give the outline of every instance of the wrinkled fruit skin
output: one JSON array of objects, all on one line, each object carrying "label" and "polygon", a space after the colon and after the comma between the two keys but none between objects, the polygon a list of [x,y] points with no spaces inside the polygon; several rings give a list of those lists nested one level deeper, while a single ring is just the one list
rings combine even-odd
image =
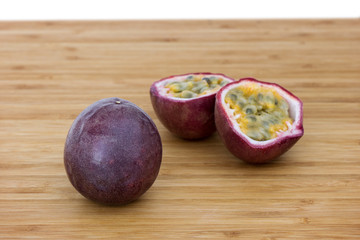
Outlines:
[{"label": "wrinkled fruit skin", "polygon": [[[235,156],[240,159],[248,163],[253,164],[260,164],[267,163],[275,159],[290,149],[303,135],[304,131],[302,123],[302,102],[296,97],[288,91],[276,84],[270,84],[272,85],[280,87],[293,97],[297,99],[301,104],[301,122],[297,129],[301,132],[284,138],[279,138],[279,140],[275,141],[271,144],[267,146],[253,146],[246,141],[246,139],[235,131],[231,123],[227,117],[224,108],[221,103],[220,94],[222,90],[219,91],[216,98],[215,111],[215,119],[217,130],[219,134],[220,138],[225,145],[228,150]],[[245,80],[249,80],[259,82],[261,82],[257,80],[252,78],[247,78],[243,79],[238,80],[240,81]]]},{"label": "wrinkled fruit skin", "polygon": [[151,187],[157,176],[160,168],[162,156],[162,145],[159,133],[155,125],[147,114],[134,104],[128,101],[117,98],[107,98],[94,103],[84,110],[74,121],[68,133],[65,145],[64,156],[64,162],[66,171],[70,181],[77,191],[87,198],[103,204],[120,205],[129,203],[137,199]]},{"label": "wrinkled fruit skin", "polygon": [[[171,76],[160,80],[152,84],[150,91],[151,102],[155,112],[161,122],[169,131],[175,135],[185,139],[199,139],[208,137],[216,131],[214,116],[215,97],[216,93],[199,98],[195,98],[187,101],[181,101],[160,95],[155,85],[157,83],[178,76],[197,75],[201,74],[202,75],[212,74],[213,73],[190,73],[188,74]],[[233,82],[233,80],[222,74],[213,74],[221,76]]]}]

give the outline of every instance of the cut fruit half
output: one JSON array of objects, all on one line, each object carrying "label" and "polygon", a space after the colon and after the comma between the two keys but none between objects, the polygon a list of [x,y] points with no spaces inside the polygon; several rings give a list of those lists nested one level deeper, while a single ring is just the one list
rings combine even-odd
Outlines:
[{"label": "cut fruit half", "polygon": [[230,152],[240,159],[250,163],[262,163],[269,162],[287,151],[300,139],[304,132],[302,123],[303,119],[302,106],[301,100],[285,89],[277,84],[262,82],[252,78],[245,78],[229,84],[222,88],[217,94],[215,108],[215,117],[216,127],[222,140]]},{"label": "cut fruit half", "polygon": [[215,127],[214,116],[215,95],[222,86],[234,81],[234,80],[222,74],[206,73],[188,73],[190,74],[176,75],[165,78],[153,83],[150,89],[150,95],[152,104],[156,114],[164,126],[172,133],[182,138],[189,139],[198,139],[210,136],[216,129]]}]

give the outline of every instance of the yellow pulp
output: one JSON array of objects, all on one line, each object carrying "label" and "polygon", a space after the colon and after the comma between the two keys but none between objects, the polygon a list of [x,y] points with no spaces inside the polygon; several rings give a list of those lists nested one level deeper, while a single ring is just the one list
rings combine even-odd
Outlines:
[{"label": "yellow pulp", "polygon": [[225,101],[234,111],[234,115],[241,130],[244,133],[254,140],[263,141],[275,138],[282,132],[288,131],[288,124],[292,124],[293,120],[289,116],[288,110],[289,106],[285,99],[282,98],[277,92],[270,88],[261,86],[257,84],[251,83],[230,90],[225,97]]}]

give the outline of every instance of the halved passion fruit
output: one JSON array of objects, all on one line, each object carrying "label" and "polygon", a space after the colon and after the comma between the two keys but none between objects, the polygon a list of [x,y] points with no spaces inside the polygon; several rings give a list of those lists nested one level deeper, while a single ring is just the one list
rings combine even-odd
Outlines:
[{"label": "halved passion fruit", "polygon": [[165,78],[153,83],[150,90],[151,101],[156,114],[162,123],[169,131],[178,136],[187,139],[200,139],[211,135],[216,129],[214,119],[214,115],[215,95],[222,86],[234,81],[234,80],[222,74],[204,73],[189,73],[191,74],[176,75]]},{"label": "halved passion fruit", "polygon": [[218,93],[216,97],[215,114],[215,120],[217,129],[222,140],[230,152],[237,157],[249,163],[264,163],[272,160],[289,150],[302,136],[304,132],[302,121],[302,104],[301,100],[288,91],[277,84],[262,82],[252,78],[245,78],[229,84],[222,88]]}]

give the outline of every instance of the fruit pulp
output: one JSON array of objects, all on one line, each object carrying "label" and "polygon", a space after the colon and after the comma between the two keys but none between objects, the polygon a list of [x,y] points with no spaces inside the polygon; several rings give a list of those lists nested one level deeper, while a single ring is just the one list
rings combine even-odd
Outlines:
[{"label": "fruit pulp", "polygon": [[233,113],[233,116],[238,124],[242,132],[254,140],[261,141],[269,140],[275,138],[290,129],[293,122],[293,120],[289,115],[289,105],[286,100],[275,91],[270,88],[264,86],[260,86],[257,84],[252,83],[244,85],[229,90],[225,97],[225,102]]},{"label": "fruit pulp", "polygon": [[193,98],[211,93],[217,92],[220,88],[230,81],[225,80],[221,77],[215,76],[193,75],[189,75],[182,81],[176,81],[170,82],[165,85],[165,88],[167,88],[167,92],[170,96],[178,98]]}]

